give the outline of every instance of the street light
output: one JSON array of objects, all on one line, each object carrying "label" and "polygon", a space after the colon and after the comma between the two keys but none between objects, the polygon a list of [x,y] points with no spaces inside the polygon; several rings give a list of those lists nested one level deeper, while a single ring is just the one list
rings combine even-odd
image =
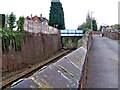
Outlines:
[{"label": "street light", "polygon": [[91,12],[91,32],[93,30],[92,19],[92,13],[93,13],[95,12]]}]

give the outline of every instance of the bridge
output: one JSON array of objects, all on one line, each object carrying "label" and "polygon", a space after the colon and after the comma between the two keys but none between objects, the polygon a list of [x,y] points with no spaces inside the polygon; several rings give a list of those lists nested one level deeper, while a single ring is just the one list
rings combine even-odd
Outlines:
[{"label": "bridge", "polygon": [[70,49],[71,47],[72,49],[75,48],[76,49],[77,48],[77,44],[78,40],[82,38],[83,34],[83,30],[71,30],[67,29],[69,30],[60,30],[61,34],[62,47]]},{"label": "bridge", "polygon": [[74,37],[83,36],[83,30],[60,30],[61,32],[61,37]]}]

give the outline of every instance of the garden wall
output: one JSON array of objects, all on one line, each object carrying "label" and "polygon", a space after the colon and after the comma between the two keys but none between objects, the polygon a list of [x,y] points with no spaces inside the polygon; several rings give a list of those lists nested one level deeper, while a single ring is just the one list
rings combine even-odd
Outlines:
[{"label": "garden wall", "polygon": [[104,32],[104,34],[105,36],[110,38],[116,40],[120,39],[120,33],[116,32],[109,32],[108,31]]},{"label": "garden wall", "polygon": [[59,31],[57,34],[50,34],[34,33],[29,33],[27,32],[26,34],[25,43],[22,44],[22,50],[19,52],[17,52],[11,48],[11,45],[10,48],[9,53],[2,53],[2,70],[3,72],[8,71],[10,71],[20,69],[24,67],[27,67],[31,65],[40,62],[38,63],[43,62],[44,62],[45,59],[49,57],[53,54],[57,52],[57,51],[61,49],[61,41],[60,41],[61,39]]}]

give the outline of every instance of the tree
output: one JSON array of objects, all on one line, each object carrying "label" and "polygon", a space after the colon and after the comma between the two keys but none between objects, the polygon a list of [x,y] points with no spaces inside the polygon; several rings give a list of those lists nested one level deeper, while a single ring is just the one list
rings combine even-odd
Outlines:
[{"label": "tree", "polygon": [[49,25],[59,29],[65,29],[64,16],[64,14],[61,2],[58,0],[52,0],[51,3],[50,11],[49,16]]},{"label": "tree", "polygon": [[86,19],[86,22],[82,23],[84,24],[79,25],[77,29],[79,30],[82,29],[84,33],[88,30],[91,29],[91,18],[88,12]]},{"label": "tree", "polygon": [[82,23],[84,24],[78,26],[77,30],[83,30],[83,34],[84,33],[89,30],[88,29],[88,28],[86,23]]},{"label": "tree", "polygon": [[86,18],[86,25],[87,29],[91,29],[91,18],[89,12]]},{"label": "tree", "polygon": [[0,14],[0,28],[1,28],[5,27],[5,14]]},{"label": "tree", "polygon": [[97,31],[97,25],[96,20],[92,20],[93,30],[93,31]]},{"label": "tree", "polygon": [[13,11],[9,16],[8,18],[9,30],[12,31],[13,29],[14,28],[16,27],[14,26],[16,18],[14,14],[13,15]]},{"label": "tree", "polygon": [[[79,25],[77,29],[81,29],[85,31],[84,32],[90,29],[91,29],[91,18],[89,14],[89,12],[86,18],[86,22],[81,25]],[[92,25],[93,31],[96,31],[97,29],[97,24],[95,19],[92,19]]]},{"label": "tree", "polygon": [[18,22],[18,26],[17,31],[18,31],[22,32],[24,29],[24,24],[25,18],[22,16],[20,16]]}]

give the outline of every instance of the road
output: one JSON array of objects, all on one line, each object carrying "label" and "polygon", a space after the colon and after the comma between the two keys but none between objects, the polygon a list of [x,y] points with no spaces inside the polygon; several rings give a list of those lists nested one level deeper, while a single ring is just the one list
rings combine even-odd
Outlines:
[{"label": "road", "polygon": [[93,43],[90,49],[88,60],[88,74],[87,83],[86,87],[89,88],[118,88],[118,55],[119,55],[118,52],[118,46],[120,46],[115,40],[110,39],[106,37],[102,37],[98,35],[94,35],[93,38]]}]

